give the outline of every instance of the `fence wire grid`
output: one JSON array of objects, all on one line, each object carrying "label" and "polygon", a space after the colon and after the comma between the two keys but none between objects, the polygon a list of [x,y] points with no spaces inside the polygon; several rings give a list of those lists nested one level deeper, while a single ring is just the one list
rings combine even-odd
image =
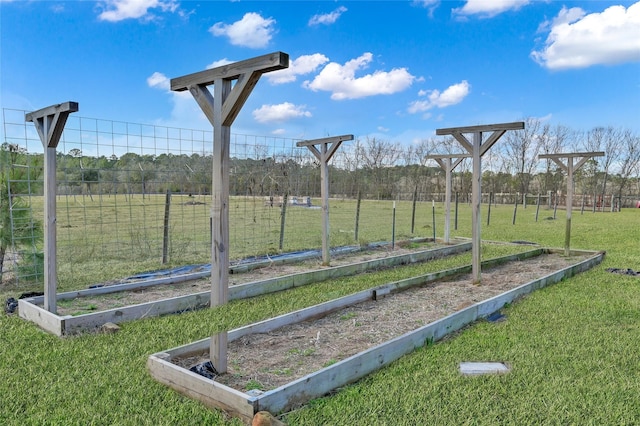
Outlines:
[{"label": "fence wire grid", "polygon": [[[106,280],[115,280],[147,270],[211,262],[211,205],[213,132],[82,117],[74,114],[69,116],[56,151],[56,231],[59,289],[75,288]],[[329,164],[330,229],[329,240],[332,247],[419,237],[434,237],[435,214],[431,204],[445,200],[445,172],[427,155],[461,150],[456,141],[428,138],[411,146],[358,136],[339,145]],[[295,146],[299,140],[272,136],[230,134],[229,186],[230,258],[234,261],[245,258],[308,249],[319,249],[322,244],[322,225],[320,165],[309,149]],[[560,144],[561,132],[540,131],[534,119],[526,121],[532,131],[505,135],[505,140],[491,149],[483,160],[481,203],[539,205],[555,210],[566,201],[566,176],[557,166],[536,159],[538,152],[581,151],[585,142],[590,148],[609,147],[604,161],[588,161],[575,175],[574,206],[583,211],[610,211],[640,205],[640,153],[637,134],[612,128],[596,128],[570,143]],[[43,282],[43,147],[33,124],[25,122],[26,110],[2,109],[4,139],[0,147],[0,275],[3,283]],[[461,203],[470,203],[472,182],[471,161],[465,158],[453,173],[452,190]]]},{"label": "fence wire grid", "polygon": [[[64,289],[65,284],[83,280],[88,284],[101,280],[117,279],[142,270],[178,265],[208,263],[211,255],[211,190],[213,132],[111,121],[70,115],[57,148],[57,201],[56,218],[59,288]],[[306,249],[317,249],[322,245],[320,183],[320,169],[317,160],[306,147],[296,147],[296,139],[232,134],[230,148],[230,258],[234,259]],[[7,240],[2,282],[42,281],[43,165],[43,148],[34,126],[23,119],[26,111],[3,109],[4,136],[2,166],[8,174],[2,186],[8,203],[9,229],[3,229]],[[390,239],[391,202],[389,206],[387,225],[380,227],[381,212],[364,200],[359,215],[360,237],[356,235],[356,205],[354,201],[361,189],[356,175],[350,179],[331,179],[331,193],[339,198],[331,200],[331,246],[337,246]],[[340,150],[353,150],[346,141],[332,158],[330,174],[356,168]],[[397,231],[399,236],[413,234],[405,227]]]}]

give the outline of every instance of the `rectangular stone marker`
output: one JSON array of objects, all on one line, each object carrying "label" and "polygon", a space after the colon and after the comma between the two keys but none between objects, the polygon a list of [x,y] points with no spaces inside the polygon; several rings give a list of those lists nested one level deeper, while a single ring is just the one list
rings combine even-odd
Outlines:
[{"label": "rectangular stone marker", "polygon": [[502,374],[507,373],[511,370],[504,363],[498,362],[460,362],[460,372],[464,375],[471,375],[494,374]]}]

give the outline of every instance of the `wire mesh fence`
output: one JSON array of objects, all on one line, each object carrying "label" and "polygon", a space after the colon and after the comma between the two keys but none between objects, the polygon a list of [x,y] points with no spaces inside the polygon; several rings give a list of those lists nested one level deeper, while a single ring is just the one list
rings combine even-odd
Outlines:
[{"label": "wire mesh fence", "polygon": [[[72,288],[120,278],[147,270],[210,262],[211,252],[212,164],[213,132],[81,117],[74,114],[69,116],[56,153],[56,212],[58,289]],[[445,172],[425,157],[453,143],[429,140],[407,147],[375,139],[344,141],[329,163],[329,240],[332,247],[419,237],[434,237],[432,202],[444,202]],[[229,152],[229,251],[231,260],[305,249],[319,249],[322,245],[322,224],[320,164],[308,148],[295,146],[298,140],[273,136],[232,134]],[[43,281],[43,146],[32,123],[25,122],[25,110],[2,109],[4,139],[0,151],[0,274],[3,283],[39,282]],[[537,174],[525,176],[532,185],[526,195],[519,191],[523,175],[506,173],[498,146],[488,160],[483,177],[482,203],[518,205],[539,204],[554,211],[564,203],[562,172],[538,167]],[[627,180],[626,193],[600,190],[596,183],[607,177],[594,163],[575,184],[586,195],[575,195],[574,205],[584,211],[608,211],[638,204],[638,178]],[[468,158],[457,167],[452,184],[456,203],[471,203],[472,175]]]},{"label": "wire mesh fence", "polygon": [[[56,218],[59,288],[119,278],[143,270],[168,266],[209,262],[211,254],[211,220],[212,132],[102,120],[70,115],[57,148],[57,198]],[[312,153],[305,147],[296,147],[296,139],[232,134],[230,149],[230,259],[321,247],[322,241],[322,223],[320,167]],[[6,176],[1,189],[6,193],[7,226],[2,231],[6,236],[2,282],[42,281],[43,153],[42,144],[33,126],[24,120],[25,111],[4,109],[3,113],[4,135],[2,166]],[[331,161],[331,179],[330,240],[332,246],[391,239],[391,200],[385,208],[385,214],[367,200],[356,203],[363,186],[355,172],[348,178],[338,175],[345,170],[357,170],[350,156],[338,151]],[[398,236],[419,235],[406,227],[398,228]],[[406,214],[411,204],[408,200],[399,214]],[[344,152],[354,150],[344,143]]]}]

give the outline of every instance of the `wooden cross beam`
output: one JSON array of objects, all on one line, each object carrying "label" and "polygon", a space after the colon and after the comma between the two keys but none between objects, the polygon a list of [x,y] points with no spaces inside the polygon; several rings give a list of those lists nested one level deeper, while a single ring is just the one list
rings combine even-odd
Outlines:
[{"label": "wooden cross beam", "polygon": [[[570,241],[573,199],[573,195],[574,189],[573,172],[578,169],[587,162],[590,158],[604,156],[605,152],[597,152],[567,153],[545,154],[538,155],[538,159],[550,159],[560,167],[563,171],[567,173],[567,186],[566,209],[565,245],[564,250],[565,256],[570,256]],[[566,164],[561,161],[564,159],[568,160]],[[574,165],[574,158],[579,159]]]},{"label": "wooden cross beam", "polygon": [[[171,90],[176,91],[189,90],[192,95],[213,127],[213,153],[211,226],[212,240],[211,307],[228,303],[229,245],[229,195],[230,127],[262,74],[272,71],[287,68],[289,64],[289,55],[280,51],[273,53],[171,79]],[[227,332],[222,332],[211,336],[210,359],[215,369],[220,373],[227,372]],[[213,96],[206,86],[214,85]],[[234,79],[236,83],[232,86]]]},{"label": "wooden cross beam", "polygon": [[[280,51],[265,55],[225,65],[211,69],[171,79],[171,91],[182,91],[189,90],[212,125],[216,127],[216,117],[223,126],[231,126],[254,87],[263,73],[287,68],[289,63],[289,55]],[[213,97],[206,87],[213,84],[216,88],[220,85],[215,83],[229,82],[237,80],[233,88],[228,87],[223,94],[225,98],[218,112],[214,106],[215,93]]]},{"label": "wooden cross beam", "polygon": [[444,239],[445,244],[450,244],[450,225],[451,203],[452,179],[452,171],[466,158],[472,157],[470,154],[443,154],[441,155],[430,155],[426,156],[426,159],[432,159],[436,161],[445,172],[445,216]]},{"label": "wooden cross beam", "polygon": [[[295,144],[299,147],[306,146],[314,155],[320,163],[321,171],[321,191],[323,218],[322,227],[323,231],[322,238],[322,251],[323,265],[330,266],[329,224],[329,174],[328,163],[336,151],[343,141],[353,140],[354,135],[341,135],[343,136],[330,137],[312,140],[302,141]],[[319,144],[319,148],[315,147]]]},{"label": "wooden cross beam", "polygon": [[33,122],[45,148],[56,148],[58,144],[69,114],[78,111],[79,107],[77,102],[70,101],[60,104],[53,105],[30,113],[25,114],[25,122]]},{"label": "wooden cross beam", "polygon": [[25,122],[33,122],[45,150],[44,161],[44,203],[45,207],[44,218],[44,309],[52,313],[57,313],[57,269],[56,214],[56,192],[57,188],[56,177],[56,148],[58,144],[69,114],[78,111],[78,103],[72,101],[54,105],[25,114]]},{"label": "wooden cross beam", "polygon": [[[473,167],[472,190],[472,272],[474,284],[481,284],[481,223],[480,212],[481,190],[481,158],[508,130],[519,130],[524,129],[524,122],[513,122],[507,123],[436,129],[436,135],[452,135],[472,156]],[[486,140],[482,143],[482,134],[486,132],[493,132]],[[473,133],[473,139],[471,142],[463,135],[466,133]]]}]

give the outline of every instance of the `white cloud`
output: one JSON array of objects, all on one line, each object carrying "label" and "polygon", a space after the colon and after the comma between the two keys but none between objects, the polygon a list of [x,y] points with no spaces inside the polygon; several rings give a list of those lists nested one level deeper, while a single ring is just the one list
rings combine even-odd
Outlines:
[{"label": "white cloud", "polygon": [[414,0],[412,3],[413,6],[421,7],[427,9],[430,17],[433,17],[433,14],[436,9],[440,4],[440,0]]},{"label": "white cloud", "polygon": [[274,25],[277,21],[272,18],[264,18],[260,15],[253,12],[245,14],[242,19],[231,24],[227,24],[220,22],[213,25],[209,30],[214,36],[224,36],[228,37],[231,44],[234,45],[255,48],[261,48],[267,46],[275,31]]},{"label": "white cloud", "polygon": [[456,15],[462,15],[466,16],[471,15],[480,15],[484,17],[492,17],[504,12],[511,10],[516,10],[530,3],[530,0],[468,0],[463,7],[453,9],[453,13]]},{"label": "white cloud", "polygon": [[327,64],[319,74],[311,81],[304,82],[303,87],[316,91],[321,90],[332,92],[331,99],[335,100],[354,99],[383,94],[391,94],[399,92],[409,87],[416,78],[404,68],[396,68],[388,72],[379,71],[359,77],[355,76],[356,71],[366,67],[372,60],[372,54],[368,52],[355,59],[348,61],[343,65],[333,62]]},{"label": "white cloud", "polygon": [[105,9],[99,14],[98,18],[103,21],[116,22],[128,19],[135,19],[139,18],[154,19],[150,13],[150,9],[159,9],[163,12],[175,12],[179,7],[179,3],[175,0],[106,0],[100,4]]},{"label": "white cloud", "polygon": [[310,55],[303,55],[292,61],[291,60],[288,68],[272,72],[265,75],[271,84],[281,84],[295,81],[298,75],[307,74],[313,72],[321,65],[329,61],[329,60],[326,56],[319,53],[317,53]]},{"label": "white cloud", "polygon": [[312,116],[310,112],[305,110],[305,105],[299,105],[297,106],[288,102],[283,102],[285,103],[274,105],[263,105],[259,108],[253,111],[253,115],[256,120],[261,123],[280,122],[300,117],[310,117]]},{"label": "white cloud", "polygon": [[175,127],[206,128],[210,127],[210,124],[193,98],[189,91],[176,92],[170,90],[170,79],[161,72],[155,72],[147,78],[147,85],[151,88],[161,90],[169,95],[172,108],[171,115],[168,120],[158,120],[157,124]]},{"label": "white cloud", "polygon": [[465,80],[461,82],[453,85],[441,92],[437,90],[427,91],[420,91],[419,96],[427,96],[427,100],[415,101],[410,104],[407,111],[412,114],[427,111],[433,108],[443,108],[460,103],[470,92],[471,85]]},{"label": "white cloud", "polygon": [[432,7],[438,5],[440,2],[440,0],[414,0],[412,5],[419,6],[426,8]]},{"label": "white cloud", "polygon": [[235,62],[236,61],[231,61],[226,58],[222,58],[224,59],[217,60],[206,66],[206,69],[210,69],[222,66]]},{"label": "white cloud", "polygon": [[309,20],[308,25],[311,26],[323,24],[324,25],[329,25],[335,23],[342,14],[347,11],[347,7],[341,6],[333,11],[327,14],[319,14],[315,15]]},{"label": "white cloud", "polygon": [[626,8],[622,6],[612,6],[599,13],[586,14],[582,9],[576,8],[569,9],[563,8],[557,17],[550,23],[544,23],[541,28],[551,28],[543,50],[531,52],[531,57],[541,65],[549,69],[560,69],[583,68],[598,64],[615,64],[640,61],[640,1]]},{"label": "white cloud", "polygon": [[152,88],[156,88],[168,91],[170,91],[170,79],[163,74],[159,72],[154,72],[151,76],[147,78],[147,82],[148,86]]}]

